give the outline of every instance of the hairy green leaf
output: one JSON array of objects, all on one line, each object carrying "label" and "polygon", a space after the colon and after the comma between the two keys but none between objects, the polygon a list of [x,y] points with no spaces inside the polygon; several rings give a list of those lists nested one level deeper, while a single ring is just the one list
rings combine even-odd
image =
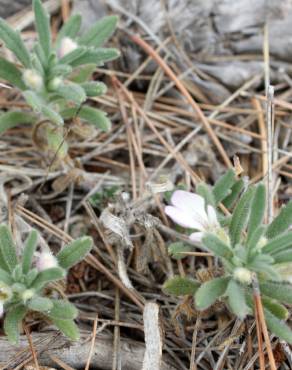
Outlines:
[{"label": "hairy green leaf", "polygon": [[164,283],[163,288],[163,289],[166,293],[171,294],[176,296],[187,295],[192,295],[196,292],[200,285],[200,283],[196,280],[190,278],[178,276],[174,276],[176,277],[171,278]]},{"label": "hairy green leaf", "polygon": [[262,299],[263,306],[274,315],[281,320],[285,320],[287,319],[289,315],[289,311],[282,305],[275,300],[272,299],[264,296]]},{"label": "hairy green leaf", "polygon": [[77,116],[83,120],[88,122],[88,123],[92,124],[103,131],[107,131],[106,132],[110,131],[111,127],[111,123],[109,119],[107,117],[106,113],[98,109],[86,106],[84,106],[79,109],[77,108],[68,108],[61,112],[62,117],[65,119],[69,119],[74,117]]},{"label": "hairy green leaf", "polygon": [[[41,108],[41,113],[53,123],[54,123],[58,126],[62,126],[64,123],[62,116],[52,108],[48,105],[48,106],[43,105]],[[63,140],[63,137],[62,138]]]},{"label": "hairy green leaf", "polygon": [[15,282],[20,282],[21,279],[23,274],[22,270],[22,266],[21,264],[17,264],[15,268],[14,268],[12,272],[12,276]]},{"label": "hairy green leaf", "polygon": [[40,45],[43,51],[46,58],[46,59],[49,58],[51,51],[51,39],[50,22],[50,18],[48,13],[44,8],[40,0],[33,0],[33,6],[35,17],[35,24],[37,31]]},{"label": "hairy green leaf", "polygon": [[53,79],[54,77],[65,76],[69,75],[72,71],[72,67],[68,66],[70,65],[62,64],[58,64],[56,65],[50,69],[49,78],[49,79]]},{"label": "hairy green leaf", "polygon": [[67,154],[68,150],[68,144],[64,138],[63,127],[54,128],[50,127],[47,127],[46,130],[47,139],[48,143],[48,148],[60,159],[65,158]]},{"label": "hairy green leaf", "polygon": [[52,301],[48,298],[37,296],[33,298],[27,303],[27,307],[31,310],[41,312],[46,312],[50,311],[53,307],[53,305]]},{"label": "hairy green leaf", "polygon": [[75,240],[69,244],[64,247],[57,255],[57,260],[58,258],[59,265],[65,269],[68,269],[82,260],[90,251],[92,249],[93,243],[92,239],[89,237],[82,237],[80,238]]},{"label": "hairy green leaf", "polygon": [[281,320],[280,320],[268,310],[264,308],[264,312],[267,325],[270,331],[272,332],[280,338],[284,340],[290,344],[292,344],[292,332],[290,328]]},{"label": "hairy green leaf", "polygon": [[38,240],[38,234],[36,230],[32,230],[29,234],[25,242],[24,248],[22,256],[22,269],[24,274],[26,274],[29,272],[32,262],[35,251],[37,246]]},{"label": "hairy green leaf", "polygon": [[50,282],[59,280],[65,277],[65,273],[64,269],[58,267],[54,267],[42,271],[38,273],[38,274],[34,281],[32,282],[31,287],[32,288],[36,290],[43,288],[46,284]]},{"label": "hairy green leaf", "polygon": [[262,254],[258,254],[252,261],[248,263],[247,267],[252,270],[258,273],[261,279],[267,280],[270,279],[277,281],[281,280],[281,277],[279,273],[276,268],[272,264],[274,261],[274,259],[268,259],[272,257]]},{"label": "hairy green leaf", "polygon": [[9,309],[5,316],[4,323],[4,329],[5,333],[7,336],[9,341],[13,344],[17,344],[19,340],[19,333],[21,326],[22,321],[24,318],[27,311],[27,310],[24,306],[20,305],[21,306],[16,306]]},{"label": "hairy green leaf", "polygon": [[80,336],[78,328],[74,322],[75,321],[69,320],[64,320],[51,318],[53,322],[59,330],[66,336],[71,339],[71,340],[76,341],[78,340]]},{"label": "hairy green leaf", "polygon": [[1,268],[0,269],[0,284],[1,282],[7,285],[11,285],[13,282],[11,275],[5,270]]},{"label": "hairy green leaf", "polygon": [[260,291],[265,295],[281,302],[284,302],[288,304],[292,304],[292,284],[284,282],[279,282],[269,281],[264,283],[260,283]]},{"label": "hairy green leaf", "polygon": [[0,268],[5,271],[10,273],[11,272],[9,267],[6,262],[3,255],[1,248],[0,249]]},{"label": "hairy green leaf", "polygon": [[99,82],[91,81],[89,82],[85,82],[81,84],[81,86],[85,92],[88,97],[93,97],[102,95],[106,94],[107,90],[107,86],[102,82]]},{"label": "hairy green leaf", "polygon": [[273,255],[274,259],[274,263],[277,264],[291,262],[292,260],[292,250],[285,250],[281,252]]},{"label": "hairy green leaf", "polygon": [[69,65],[73,66],[73,62],[76,60],[77,60],[83,56],[88,50],[84,47],[77,47],[77,48],[66,54],[61,58],[59,62],[60,64]]},{"label": "hairy green leaf", "polygon": [[[86,50],[83,54],[68,63],[69,64],[73,67],[77,67],[81,65],[88,64],[94,64],[100,66],[104,65],[105,62],[111,61],[119,57],[120,56],[120,52],[116,49],[110,48],[101,48],[97,49],[90,49]],[[61,62],[64,63],[63,59],[62,57]]]},{"label": "hairy green leaf", "polygon": [[173,258],[177,260],[179,260],[185,258],[184,252],[189,252],[193,250],[193,247],[189,245],[182,242],[173,242],[175,243],[171,243],[168,247],[168,254]]},{"label": "hairy green leaf", "polygon": [[48,315],[52,318],[57,319],[66,320],[70,320],[75,319],[78,315],[78,311],[75,306],[68,301],[66,300],[52,300],[53,305]]},{"label": "hairy green leaf", "polygon": [[94,64],[89,64],[81,66],[80,66],[74,70],[70,76],[70,80],[73,82],[78,83],[83,83],[89,80],[96,68],[96,65]]},{"label": "hairy green leaf", "polygon": [[233,313],[241,319],[243,319],[250,313],[250,309],[246,303],[245,296],[245,291],[244,287],[232,279],[232,280],[229,281],[226,293],[228,297],[228,302]]},{"label": "hairy green leaf", "polygon": [[242,232],[244,231],[248,218],[250,211],[251,202],[254,194],[254,187],[250,186],[247,190],[241,197],[236,206],[233,213],[229,229],[230,239],[233,246],[240,242]]},{"label": "hairy green leaf", "polygon": [[284,234],[281,234],[270,240],[267,243],[263,248],[262,251],[265,253],[269,253],[273,255],[283,251],[290,247],[292,247],[292,233],[291,231]]},{"label": "hairy green leaf", "polygon": [[107,16],[97,21],[81,38],[80,36],[79,42],[80,44],[92,47],[99,47],[103,45],[112,35],[114,32],[116,28],[117,24],[119,18],[116,16]]},{"label": "hairy green leaf", "polygon": [[220,277],[203,283],[197,291],[195,295],[195,301],[196,307],[200,310],[204,310],[211,306],[219,298],[226,292],[227,286],[230,279],[231,278],[225,277]]},{"label": "hairy green leaf", "polygon": [[232,257],[233,253],[229,246],[226,244],[214,234],[208,233],[210,234],[205,234],[205,235],[202,240],[203,245],[210,251],[212,252],[217,256],[228,259]]},{"label": "hairy green leaf", "polygon": [[26,89],[26,87],[22,79],[22,74],[20,70],[12,63],[5,59],[0,57],[0,78],[5,80],[14,86],[22,90]]},{"label": "hairy green leaf", "polygon": [[31,90],[27,90],[23,92],[23,95],[28,104],[29,104],[36,113],[41,113],[43,107],[45,103],[44,102],[42,98],[35,92]]},{"label": "hairy green leaf", "polygon": [[27,112],[13,111],[9,111],[0,115],[0,135],[6,131],[15,127],[22,124],[31,124],[35,122],[36,121],[36,117],[32,114]]},{"label": "hairy green leaf", "polygon": [[262,226],[258,226],[249,236],[246,246],[248,253],[248,258],[252,253],[257,248],[258,244],[265,232],[266,228],[265,226],[261,225]]},{"label": "hairy green leaf", "polygon": [[254,232],[262,223],[264,217],[266,205],[266,188],[264,184],[259,184],[256,188],[254,196],[251,204],[251,208],[249,220],[248,225],[248,240]]},{"label": "hairy green leaf", "polygon": [[68,83],[68,84],[60,86],[57,91],[56,94],[62,97],[68,101],[71,101],[79,105],[83,103],[86,99],[86,94],[82,87],[80,85],[73,83]]},{"label": "hairy green leaf", "polygon": [[274,238],[288,229],[292,223],[292,201],[290,201],[287,205],[282,207],[280,212],[278,215],[268,227],[267,232],[266,234],[269,239],[273,239]]},{"label": "hairy green leaf", "polygon": [[36,278],[38,274],[38,270],[35,268],[34,268],[30,270],[25,277],[25,284],[29,287]]},{"label": "hairy green leaf", "polygon": [[12,236],[10,229],[5,224],[1,224],[3,225],[0,225],[0,248],[5,262],[8,267],[10,272],[12,272],[15,267],[16,267],[17,263],[16,249]]},{"label": "hairy green leaf", "polygon": [[18,31],[14,31],[1,17],[0,19],[0,39],[2,39],[6,45],[6,47],[12,51],[18,59],[23,65],[24,67],[29,68],[31,65],[30,55],[23,42],[21,39],[20,34]]},{"label": "hairy green leaf", "polygon": [[236,180],[235,175],[235,173],[233,169],[229,169],[223,176],[218,179],[213,188],[213,193],[216,203],[217,204],[221,202],[224,199],[231,194],[231,188],[234,184]]},{"label": "hairy green leaf", "polygon": [[222,200],[223,205],[228,209],[230,209],[234,206],[235,202],[238,198],[244,187],[244,181],[241,179],[239,179],[239,180],[235,182],[233,186],[231,188],[231,193],[226,198]]}]

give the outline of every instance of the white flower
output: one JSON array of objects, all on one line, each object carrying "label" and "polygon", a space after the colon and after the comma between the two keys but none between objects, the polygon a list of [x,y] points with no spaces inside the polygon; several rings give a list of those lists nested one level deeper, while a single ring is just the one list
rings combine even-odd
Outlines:
[{"label": "white flower", "polygon": [[43,79],[41,75],[35,70],[30,69],[26,69],[23,73],[23,79],[26,85],[30,88],[34,90],[39,91],[42,89],[43,85]]},{"label": "white flower", "polygon": [[217,232],[220,228],[219,222],[218,222],[215,209],[210,205],[205,206],[205,200],[200,195],[180,190],[176,190],[171,197],[171,202],[172,206],[165,206],[165,212],[174,222],[183,227],[198,230],[190,235],[190,240],[200,243],[205,232]]},{"label": "white flower", "polygon": [[74,50],[78,47],[78,45],[75,41],[68,37],[64,37],[61,42],[60,45],[60,49],[59,47],[58,54],[59,58],[61,58],[68,54]]},{"label": "white flower", "polygon": [[39,271],[42,271],[51,268],[58,267],[58,262],[55,256],[48,250],[49,251],[44,251],[40,253],[38,259],[36,263],[36,266]]}]

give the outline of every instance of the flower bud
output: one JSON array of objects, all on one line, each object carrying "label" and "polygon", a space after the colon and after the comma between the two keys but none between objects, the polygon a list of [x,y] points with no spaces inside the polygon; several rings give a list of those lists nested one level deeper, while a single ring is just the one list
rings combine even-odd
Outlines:
[{"label": "flower bud", "polygon": [[239,267],[234,270],[233,275],[236,280],[243,284],[247,284],[248,285],[252,283],[252,275],[253,275],[251,271],[243,267]]},{"label": "flower bud", "polygon": [[58,266],[58,262],[55,256],[49,251],[44,251],[40,253],[40,254],[37,261],[36,266],[39,272],[47,269],[56,267]]},{"label": "flower bud", "polygon": [[35,292],[33,289],[29,289],[25,290],[22,294],[22,300],[25,302],[29,300],[34,296]]},{"label": "flower bud", "polygon": [[53,79],[49,81],[48,86],[48,90],[52,91],[56,91],[59,88],[63,81],[61,77],[54,77]]},{"label": "flower bud", "polygon": [[28,87],[34,90],[39,91],[42,89],[43,85],[43,79],[41,75],[35,70],[30,69],[26,69],[23,73],[23,79],[25,83],[27,86]]},{"label": "flower bud", "polygon": [[78,46],[78,44],[70,38],[68,37],[64,37],[61,42],[60,45],[60,49],[59,47],[58,54],[59,58],[61,58],[65,56],[67,54],[71,52],[77,48]]},{"label": "flower bud", "polygon": [[267,243],[268,242],[267,238],[263,236],[263,238],[262,236],[256,246],[257,251],[258,250],[261,250]]},{"label": "flower bud", "polygon": [[11,288],[2,282],[0,282],[0,302],[4,302],[10,299],[11,298],[13,293],[12,292]]}]

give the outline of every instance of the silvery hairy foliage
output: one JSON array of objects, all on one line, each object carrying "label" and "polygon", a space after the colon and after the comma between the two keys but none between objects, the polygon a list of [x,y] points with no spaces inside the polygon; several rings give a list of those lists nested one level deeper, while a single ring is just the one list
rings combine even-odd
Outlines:
[{"label": "silvery hairy foliage", "polygon": [[73,241],[62,248],[58,254],[54,256],[49,249],[38,252],[37,248],[39,241],[39,235],[36,230],[32,230],[28,235],[19,253],[14,241],[10,228],[5,224],[0,224],[0,316],[4,316],[4,330],[10,342],[17,344],[19,339],[19,333],[21,329],[21,325],[27,316],[32,312],[36,312],[53,324],[70,339],[75,340],[79,339],[79,333],[78,328],[74,321],[79,313],[74,305],[65,299],[59,299],[48,297],[48,285],[65,278],[68,270],[83,259],[90,251],[92,247],[92,239],[89,237],[82,237]]},{"label": "silvery hairy foliage", "polygon": [[38,37],[31,51],[27,49],[19,33],[11,28],[5,20],[0,18],[0,39],[12,52],[17,60],[17,65],[0,56],[0,78],[8,82],[14,87],[19,89],[31,110],[15,111],[4,112],[0,113],[0,134],[8,129],[20,124],[35,124],[41,122],[45,132],[45,139],[47,147],[62,158],[66,156],[68,147],[65,138],[65,121],[77,117],[82,121],[89,123],[104,131],[109,131],[111,124],[105,113],[98,109],[85,105],[87,98],[101,95],[105,93],[107,89],[104,83],[90,80],[95,67],[119,57],[119,50],[112,48],[103,48],[102,46],[112,35],[116,27],[118,18],[114,16],[105,17],[98,21],[87,31],[80,36],[81,16],[76,14],[70,17],[60,30],[53,43],[50,27],[50,19],[49,15],[43,6],[41,0],[33,0],[33,8],[35,16],[35,26]]},{"label": "silvery hairy foliage", "polygon": [[[241,319],[254,314],[253,288],[254,284],[259,284],[266,322],[270,331],[292,344],[292,331],[285,322],[290,314],[285,305],[292,305],[292,275],[291,271],[292,255],[292,232],[290,228],[292,224],[292,200],[280,209],[279,213],[269,225],[264,220],[266,205],[266,187],[262,183],[247,186],[243,179],[237,179],[233,170],[229,170],[226,174],[219,179],[212,188],[204,183],[199,184],[196,189],[196,194],[180,190],[176,190],[170,198],[170,205],[165,208],[166,214],[176,223],[190,230],[190,239],[202,248],[217,257],[224,272],[222,275],[202,283],[193,277],[181,277],[177,276],[166,281],[164,288],[166,292],[177,295],[193,295],[195,307],[199,310],[205,310],[214,304],[217,300],[224,302],[231,312]],[[174,258],[183,258],[183,253],[190,250],[191,246],[184,243],[172,243],[168,249]]]}]

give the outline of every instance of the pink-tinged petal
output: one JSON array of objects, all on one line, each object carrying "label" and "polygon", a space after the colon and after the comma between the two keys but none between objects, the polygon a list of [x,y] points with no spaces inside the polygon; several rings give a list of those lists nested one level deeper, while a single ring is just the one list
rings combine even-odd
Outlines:
[{"label": "pink-tinged petal", "polygon": [[203,198],[197,194],[196,194],[181,190],[176,190],[173,194],[171,198],[171,203],[176,207],[187,212],[194,214],[200,214],[201,212],[205,212],[205,203],[204,198]]},{"label": "pink-tinged petal", "polygon": [[215,226],[215,227],[219,226],[219,225],[215,209],[210,205],[208,205],[207,208],[208,218],[208,222],[210,226]]},{"label": "pink-tinged petal", "polygon": [[183,227],[188,228],[197,229],[201,230],[202,229],[202,225],[194,220],[192,214],[190,214],[176,207],[170,206],[166,206],[165,208],[165,212],[174,222]]},{"label": "pink-tinged petal", "polygon": [[199,243],[201,243],[204,233],[202,232],[194,232],[196,233],[192,233],[189,238],[194,242]]}]

